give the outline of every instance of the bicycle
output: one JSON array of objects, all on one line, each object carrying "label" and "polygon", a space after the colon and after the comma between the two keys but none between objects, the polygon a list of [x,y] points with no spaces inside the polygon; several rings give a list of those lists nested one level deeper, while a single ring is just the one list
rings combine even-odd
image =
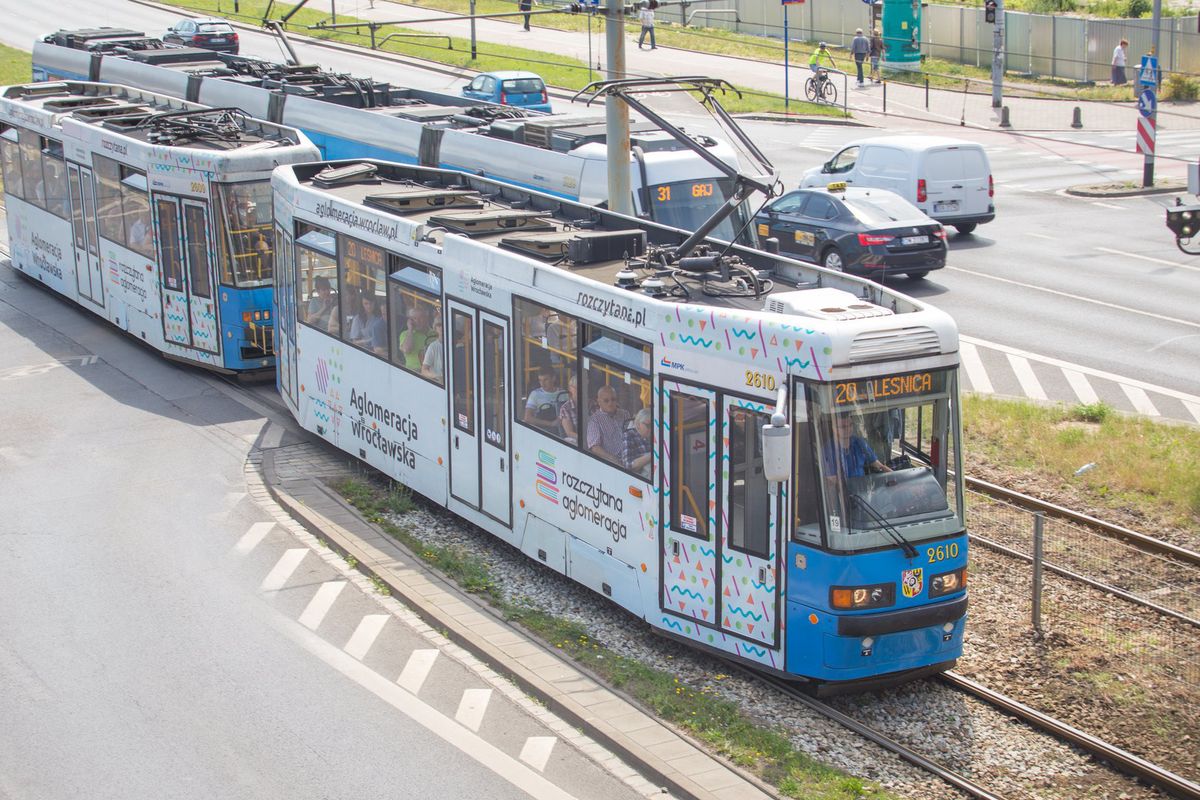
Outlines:
[{"label": "bicycle", "polygon": [[837,90],[835,85],[828,77],[826,70],[822,69],[806,80],[804,89],[806,98],[812,102],[827,102],[831,104],[836,104],[837,98]]}]

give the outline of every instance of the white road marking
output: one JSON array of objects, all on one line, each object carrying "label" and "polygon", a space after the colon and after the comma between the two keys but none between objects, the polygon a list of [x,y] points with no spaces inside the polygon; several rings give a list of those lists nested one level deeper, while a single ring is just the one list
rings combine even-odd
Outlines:
[{"label": "white road marking", "polygon": [[259,522],[253,524],[248,530],[239,540],[235,546],[234,551],[239,554],[244,554],[248,553],[254,549],[270,531],[274,526],[274,522]]},{"label": "white road marking", "polygon": [[432,733],[536,800],[576,800],[573,796],[553,784],[528,766],[507,755],[477,735],[468,731],[400,687],[386,680],[363,664],[282,615],[272,617],[275,626],[302,647]]},{"label": "white road marking", "polygon": [[397,684],[414,695],[418,693],[440,651],[436,649],[419,649],[412,652],[401,674],[397,680]]},{"label": "white road marking", "polygon": [[1200,404],[1200,396],[1192,395],[1172,389],[1121,376],[1101,370],[1094,369],[1017,349],[1009,346],[991,342],[960,334],[960,351],[964,344],[992,349],[1000,352],[1016,354],[1035,361],[1062,369],[1075,370],[1088,376],[1138,388],[1177,399],[1184,403]]},{"label": "white road marking", "polygon": [[1143,389],[1125,384],[1121,384],[1122,389],[1137,412],[1150,416],[1160,416],[1159,412]]},{"label": "white road marking", "polygon": [[359,660],[363,659],[391,616],[387,614],[377,614],[364,616],[344,648],[347,653]]},{"label": "white road marking", "polygon": [[979,277],[1013,285],[1104,307],[1157,319],[1164,321],[1200,329],[1200,322],[1189,321],[1132,308],[1074,294],[1013,280],[959,267],[947,266],[947,269],[973,275]]},{"label": "white road marking", "polygon": [[994,390],[975,345],[963,342],[960,337],[960,357],[973,391],[978,393],[993,394]]},{"label": "white road marking", "polygon": [[1183,404],[1196,421],[1198,423],[1200,423],[1200,403],[1184,401]]},{"label": "white road marking", "polygon": [[344,581],[329,581],[322,584],[305,609],[298,621],[307,628],[311,630],[317,629],[348,582]]},{"label": "white road marking", "polygon": [[492,689],[467,689],[463,693],[458,709],[455,716],[456,720],[473,731],[477,731],[481,723],[492,694]]},{"label": "white road marking", "polygon": [[1118,205],[1097,201],[1092,202],[1093,205],[1105,208],[1121,210],[1123,207]]},{"label": "white road marking", "polygon": [[307,548],[293,548],[287,550],[261,584],[260,589],[264,592],[270,592],[277,591],[283,587],[309,551]]},{"label": "white road marking", "polygon": [[1012,354],[1005,354],[1021,386],[1022,391],[1025,396],[1034,399],[1047,400],[1048,397],[1033,371],[1029,361],[1022,357]]},{"label": "white road marking", "polygon": [[1112,254],[1120,255],[1177,268],[1193,271],[1200,272],[1200,266],[1193,266],[1176,262],[1149,256],[1117,250],[1105,247],[1096,247],[1097,250]]},{"label": "white road marking", "polygon": [[534,736],[527,739],[518,758],[538,771],[543,772],[556,742],[558,737],[544,736]]},{"label": "white road marking", "polygon": [[1098,396],[1084,374],[1075,370],[1067,369],[1063,368],[1062,371],[1076,395],[1079,401],[1084,404],[1092,404],[1098,402]]},{"label": "white road marking", "polygon": [[1048,240],[1057,241],[1060,237],[1034,232],[1027,232],[1026,236],[1027,235]]}]

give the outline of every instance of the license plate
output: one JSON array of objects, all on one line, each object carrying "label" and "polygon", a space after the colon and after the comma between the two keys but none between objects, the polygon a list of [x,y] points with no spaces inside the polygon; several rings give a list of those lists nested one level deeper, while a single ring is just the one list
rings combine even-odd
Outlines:
[{"label": "license plate", "polygon": [[223,43],[226,41],[224,37],[213,37],[208,41],[215,44]]},{"label": "license plate", "polygon": [[959,206],[957,201],[950,201],[948,202],[934,203],[934,213],[952,212],[956,212]]},{"label": "license plate", "polygon": [[920,235],[918,236],[914,236],[902,237],[901,242],[904,245],[911,245],[928,243],[929,239],[928,235]]}]

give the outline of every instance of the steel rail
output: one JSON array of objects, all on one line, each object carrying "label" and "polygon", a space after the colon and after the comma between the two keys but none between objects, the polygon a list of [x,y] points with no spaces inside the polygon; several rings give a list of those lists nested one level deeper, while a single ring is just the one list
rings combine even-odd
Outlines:
[{"label": "steel rail", "polygon": [[1162,789],[1172,796],[1186,800],[1200,800],[1200,785],[1076,728],[985,687],[974,681],[952,672],[941,673],[941,679],[952,687],[983,701],[1035,728],[1042,730],[1081,749],[1097,759],[1105,761],[1121,772]]},{"label": "steel rail", "polygon": [[1093,528],[1104,534],[1137,546],[1145,551],[1159,555],[1166,555],[1193,566],[1200,566],[1200,553],[1193,551],[1099,519],[979,479],[966,476],[967,487],[1024,508],[1042,512],[1049,516]]},{"label": "steel rail", "polygon": [[906,761],[932,774],[977,800],[1003,800],[1001,796],[994,793],[873,728],[852,718],[779,678],[758,673],[750,673],[756,678],[764,681],[782,693],[876,744]]}]

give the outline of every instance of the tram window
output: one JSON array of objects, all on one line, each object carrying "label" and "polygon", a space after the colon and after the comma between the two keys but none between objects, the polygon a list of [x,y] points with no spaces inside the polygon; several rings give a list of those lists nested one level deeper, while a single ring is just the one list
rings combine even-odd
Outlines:
[{"label": "tram window", "polygon": [[93,159],[96,180],[97,220],[100,236],[123,245],[125,240],[125,235],[121,197],[121,164],[103,156],[95,155]]},{"label": "tram window", "polygon": [[486,441],[498,448],[505,448],[506,431],[505,394],[507,390],[504,379],[504,364],[505,354],[503,329],[494,323],[483,321],[483,379],[482,383],[483,395],[483,426]]},{"label": "tram window", "polygon": [[22,129],[19,133],[19,147],[25,199],[41,208],[45,208],[45,199],[46,193],[41,164],[41,150],[40,143],[41,137],[35,132]]},{"label": "tram window", "polygon": [[2,171],[5,193],[20,198],[24,197],[23,180],[20,163],[20,154],[18,142],[18,129],[5,126],[0,134],[0,163],[2,163]]},{"label": "tram window", "polygon": [[582,328],[582,375],[581,400],[587,404],[587,422],[583,432],[583,446],[595,455],[625,468],[622,457],[625,448],[625,431],[639,410],[650,406],[650,346],[596,326],[584,324]]},{"label": "tram window", "polygon": [[158,198],[156,202],[156,206],[160,247],[160,264],[162,285],[167,289],[174,291],[184,291],[184,269],[177,209],[177,201],[167,198]]},{"label": "tram window", "polygon": [[207,215],[205,209],[199,205],[184,204],[185,243],[187,248],[190,292],[194,295],[205,298],[212,298],[209,262],[209,252],[207,236]]},{"label": "tram window", "polygon": [[439,270],[410,262],[392,254],[388,287],[389,317],[392,332],[392,363],[410,372],[421,375],[440,386],[444,381],[445,348],[443,330],[441,296],[441,274]]},{"label": "tram window", "polygon": [[577,409],[576,352],[578,320],[549,307],[520,298],[514,298],[515,329],[520,332],[515,354],[516,370],[516,418],[558,438],[577,443],[579,426]]},{"label": "tram window", "polygon": [[295,245],[295,261],[298,275],[297,286],[300,320],[313,327],[336,336],[340,336],[341,326],[338,302],[336,240],[333,233],[300,221],[296,226]]},{"label": "tram window", "polygon": [[451,310],[451,342],[452,382],[454,426],[468,434],[473,434],[475,430],[475,412],[474,389],[475,376],[474,363],[473,320],[468,314],[459,311]]},{"label": "tram window", "polygon": [[729,485],[729,507],[727,511],[729,523],[729,543],[732,548],[763,558],[770,556],[769,539],[769,511],[772,500],[768,495],[768,484],[765,477],[761,443],[762,427],[769,421],[766,414],[743,408],[729,408],[729,449],[728,455]]},{"label": "tram window", "polygon": [[821,532],[819,506],[820,484],[816,475],[814,448],[812,432],[807,420],[807,410],[802,403],[802,398],[797,397],[796,401],[799,406],[802,416],[793,422],[794,439],[793,443],[796,467],[796,477],[791,488],[794,499],[795,522],[793,526],[793,537],[796,541],[817,545],[821,544]]},{"label": "tram window", "polygon": [[671,468],[669,479],[671,491],[670,495],[671,529],[705,539],[709,536],[708,518],[710,477],[710,465],[709,454],[712,449],[710,433],[710,401],[706,398],[672,392],[669,403]]},{"label": "tram window", "polygon": [[146,183],[145,176],[139,172],[125,177],[122,182],[123,217],[126,234],[126,241],[129,248],[148,258],[153,258],[153,242],[150,226],[150,207],[148,195],[145,189]]},{"label": "tram window", "polygon": [[46,210],[66,220],[68,213],[66,164],[64,158],[63,147],[60,142],[42,137],[42,162],[45,188]]},{"label": "tram window", "polygon": [[386,254],[383,249],[343,235],[339,242],[339,282],[341,312],[345,336],[351,344],[378,355],[387,356],[389,339],[387,320],[385,316],[386,298]]},{"label": "tram window", "polygon": [[232,184],[216,184],[215,223],[218,260],[222,283],[244,288],[270,285],[273,281],[274,263],[274,233],[272,223],[272,199],[269,181],[264,180]]}]

